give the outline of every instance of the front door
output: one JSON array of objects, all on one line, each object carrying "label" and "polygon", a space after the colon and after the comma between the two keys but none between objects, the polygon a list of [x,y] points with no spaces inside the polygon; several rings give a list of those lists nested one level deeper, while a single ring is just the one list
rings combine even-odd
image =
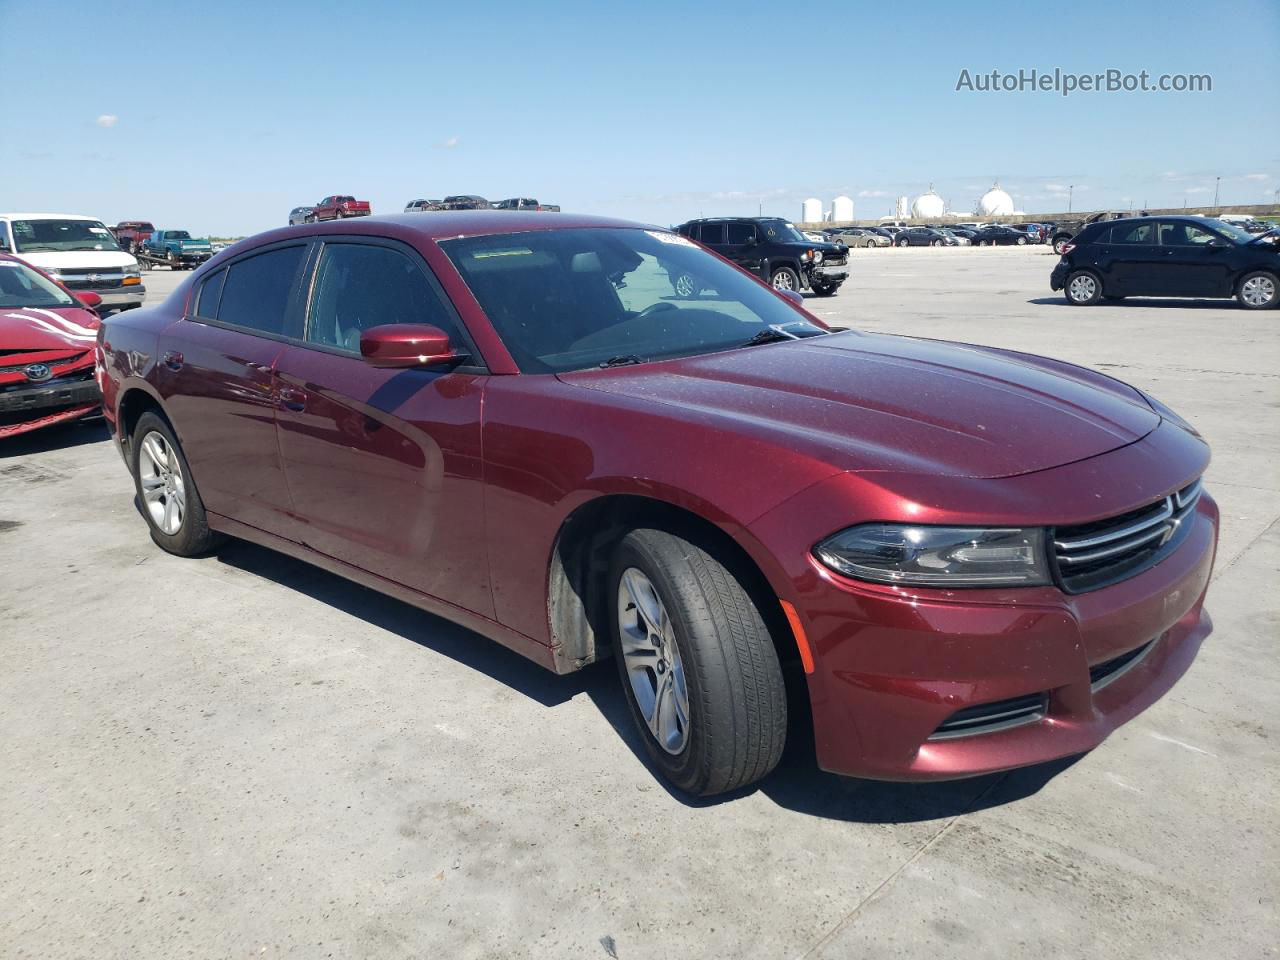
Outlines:
[{"label": "front door", "polygon": [[724,225],[724,247],[718,250],[722,255],[768,281],[767,260],[760,255],[756,225],[749,221],[730,221]]},{"label": "front door", "polygon": [[[438,283],[415,252],[392,242],[346,237],[325,241],[317,259],[302,344],[289,344],[277,361],[279,446],[296,513],[291,538],[336,559],[487,616],[493,615],[485,551],[477,547],[483,537],[483,478],[480,439],[483,390],[487,375]],[[432,324],[448,332],[457,349],[468,351],[476,361],[465,367],[424,369],[378,369],[360,358],[359,334],[368,327],[399,323]]]},{"label": "front door", "polygon": [[1158,222],[1158,234],[1162,253],[1161,276],[1168,295],[1200,297],[1229,295],[1231,271],[1228,254],[1229,246],[1209,246],[1212,241],[1229,244],[1225,239],[1209,230],[1188,222],[1172,220]]},{"label": "front door", "polygon": [[279,535],[285,534],[291,503],[280,460],[275,429],[273,366],[295,324],[300,324],[296,297],[308,244],[297,243],[269,249],[237,261],[208,275],[192,295],[187,315],[160,336],[157,363],[157,382],[206,510]]}]

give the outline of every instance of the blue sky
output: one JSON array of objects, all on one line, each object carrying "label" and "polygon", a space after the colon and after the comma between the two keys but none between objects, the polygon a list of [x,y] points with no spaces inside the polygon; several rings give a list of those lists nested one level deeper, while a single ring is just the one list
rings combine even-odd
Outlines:
[{"label": "blue sky", "polygon": [[[763,212],[797,219],[803,197],[854,196],[859,217],[888,214],[895,195],[922,193],[931,182],[952,207],[968,210],[995,178],[1029,211],[1065,210],[1065,186],[1074,185],[1074,208],[1210,203],[1219,176],[1222,203],[1267,202],[1280,187],[1280,91],[1280,5],[1273,0],[1245,2],[899,3],[770,4],[749,2],[431,3],[224,2],[155,4],[0,0],[6,110],[0,145],[0,210],[52,209],[232,236],[282,224],[290,208],[333,192],[355,192],[381,212],[399,211],[409,199],[457,193],[535,197],[574,210],[673,224],[691,216]],[[1212,93],[956,93],[959,74],[1056,68],[1073,72],[1208,73]]]}]

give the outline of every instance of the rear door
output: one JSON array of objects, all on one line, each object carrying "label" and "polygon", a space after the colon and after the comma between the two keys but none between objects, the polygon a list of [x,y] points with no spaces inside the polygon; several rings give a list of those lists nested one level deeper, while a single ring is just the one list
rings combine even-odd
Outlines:
[{"label": "rear door", "polygon": [[1162,287],[1162,252],[1158,243],[1154,221],[1118,221],[1111,227],[1109,238],[1099,253],[1098,266],[1102,274],[1107,294],[1122,296],[1138,295],[1143,296],[1158,295]]},{"label": "rear door", "polygon": [[[395,241],[349,236],[324,239],[315,256],[303,340],[287,346],[276,362],[280,400],[277,412],[279,446],[296,512],[291,537],[323,554],[490,617],[492,613],[482,522],[481,400],[487,376],[477,352],[438,282],[416,251]],[[397,323],[431,324],[447,331],[455,345],[476,359],[464,367],[424,369],[378,369],[360,358],[359,334],[368,327]]]},{"label": "rear door", "polygon": [[297,241],[260,248],[207,275],[194,290],[185,317],[161,334],[156,380],[207,510],[278,535],[288,533],[292,505],[282,469],[276,435],[273,366],[287,339],[301,331],[299,289],[309,244]]}]

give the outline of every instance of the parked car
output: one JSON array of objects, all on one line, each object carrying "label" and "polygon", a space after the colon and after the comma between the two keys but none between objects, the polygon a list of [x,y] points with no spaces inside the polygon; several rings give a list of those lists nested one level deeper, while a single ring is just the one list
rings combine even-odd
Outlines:
[{"label": "parked car", "polygon": [[101,397],[94,375],[94,354],[99,318],[93,310],[102,300],[91,291],[74,295],[53,278],[15,256],[0,253],[0,365],[0,439],[61,423],[98,415]]},{"label": "parked car", "polygon": [[508,210],[541,211],[545,208],[535,199],[529,198],[509,198],[497,202],[492,206],[496,209]]},{"label": "parked car", "polygon": [[444,209],[441,201],[429,199],[416,199],[405,205],[404,212],[423,212],[436,211]]},{"label": "parked car", "polygon": [[947,228],[951,233],[961,239],[966,240],[971,244],[975,242],[977,230],[972,228],[957,226]]},{"label": "parked car", "polygon": [[1087,226],[1093,223],[1132,217],[1131,213],[1119,211],[1102,211],[1077,220],[1057,222],[1049,238],[1055,252],[1061,255],[1069,242]]},{"label": "parked car", "polygon": [[145,221],[121,221],[111,231],[120,247],[130,253],[136,253],[141,246],[154,230],[153,224]]},{"label": "parked car", "polygon": [[[283,552],[462,624],[561,674],[575,671],[613,652],[623,694],[651,764],[677,788],[697,796],[742,788],[776,765],[787,736],[789,698],[807,698],[819,765],[837,773],[904,780],[960,778],[1082,753],[1156,701],[1190,666],[1211,625],[1202,605],[1213,562],[1219,511],[1199,480],[1210,458],[1206,443],[1166,406],[1114,378],[1059,361],[992,348],[826,329],[799,304],[676,233],[604,218],[450,213],[384,222],[377,236],[343,223],[321,242],[304,228],[274,229],[198,270],[158,308],[107,319],[99,338],[105,416],[134,480],[139,512],[156,544],[177,556],[203,555],[229,534]],[[671,296],[663,278],[674,270],[704,277],[719,293],[715,300]],[[270,637],[247,630],[243,642],[269,644]],[[571,734],[544,738],[577,749]]]},{"label": "parked car", "polygon": [[187,230],[154,230],[142,245],[140,251],[144,256],[163,261],[173,270],[191,269],[209,259],[213,254],[212,245],[208,239],[192,238]]},{"label": "parked car", "polygon": [[85,216],[44,213],[0,213],[0,253],[13,253],[55,279],[75,295],[90,291],[100,297],[103,309],[129,309],[141,306],[146,296],[138,261],[133,255],[123,251],[109,230],[101,221]]},{"label": "parked car", "polygon": [[1027,245],[1030,241],[1026,232],[1004,225],[992,224],[978,230],[973,238],[972,243],[977,246],[1016,245],[1022,246]]},{"label": "parked car", "polygon": [[1222,221],[1239,227],[1249,233],[1254,234],[1264,233],[1276,228],[1273,224],[1258,219],[1250,215],[1240,215],[1224,214],[1216,218]]},{"label": "parked car", "polygon": [[1028,237],[1028,241],[1033,244],[1042,244],[1047,242],[1048,238],[1048,234],[1043,225],[1036,223],[1018,223],[1009,225],[1014,229],[1020,230],[1026,233]]},{"label": "parked car", "polygon": [[850,247],[886,247],[891,245],[891,239],[887,236],[871,229],[867,228],[849,227],[851,228],[841,228],[828,233],[828,239],[832,242],[840,242]]},{"label": "parked car", "polygon": [[370,204],[366,201],[359,201],[348,195],[333,195],[323,199],[313,209],[307,222],[325,221],[370,215],[371,210]]},{"label": "parked car", "polygon": [[958,230],[948,227],[935,227],[934,229],[946,239],[949,246],[967,246],[971,244],[971,237],[969,231]]},{"label": "parked car", "polygon": [[893,242],[897,247],[918,246],[931,246],[936,247],[957,245],[956,238],[944,234],[936,228],[920,226],[913,226],[901,230],[893,237]]},{"label": "parked car", "polygon": [[486,199],[477,195],[456,195],[445,197],[441,204],[445,210],[483,210],[492,209],[493,205]]},{"label": "parked car", "polygon": [[[847,278],[847,248],[823,241],[814,241],[806,237],[792,224],[780,218],[711,218],[688,221],[675,229],[680,235],[696,240],[779,289],[798,291],[809,288],[819,296],[833,296]],[[709,287],[703,278],[687,273],[672,274],[672,283],[678,295],[696,294]]]},{"label": "parked car", "polygon": [[308,222],[311,222],[311,216],[315,210],[315,206],[301,206],[291,209],[288,220],[289,225],[296,225]]},{"label": "parked car", "polygon": [[1092,223],[1073,239],[1050,275],[1051,290],[1062,290],[1069,304],[1090,305],[1103,299],[1118,300],[1127,296],[1234,298],[1246,309],[1271,309],[1280,304],[1280,249],[1232,224],[1208,218],[1161,216]]}]

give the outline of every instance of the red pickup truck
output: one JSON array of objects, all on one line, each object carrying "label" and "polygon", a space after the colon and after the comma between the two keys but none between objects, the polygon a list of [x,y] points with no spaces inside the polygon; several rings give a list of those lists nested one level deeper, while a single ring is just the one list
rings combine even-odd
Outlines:
[{"label": "red pickup truck", "polygon": [[340,219],[351,217],[368,216],[371,212],[370,204],[366,201],[358,201],[354,197],[346,195],[333,195],[325,198],[317,204],[306,219],[310,222]]},{"label": "red pickup truck", "polygon": [[121,248],[130,253],[136,253],[151,235],[155,231],[152,223],[144,221],[122,221],[111,231],[115,236]]}]

